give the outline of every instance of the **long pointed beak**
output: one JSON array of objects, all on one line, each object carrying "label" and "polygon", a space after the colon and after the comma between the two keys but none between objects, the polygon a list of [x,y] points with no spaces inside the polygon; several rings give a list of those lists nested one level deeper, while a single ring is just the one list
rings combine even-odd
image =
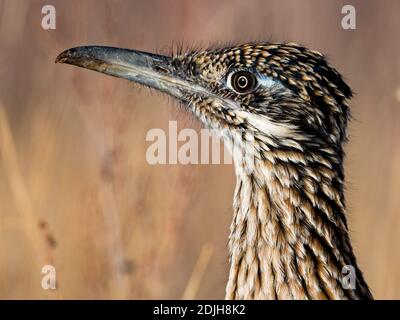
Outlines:
[{"label": "long pointed beak", "polygon": [[83,46],[69,49],[61,53],[55,60],[56,63],[64,63],[74,65],[106,74],[136,82],[156,89],[171,95],[182,100],[184,92],[188,92],[195,90],[194,85],[178,77],[175,69],[171,63],[172,59],[170,57],[159,55],[133,50],[110,47],[94,46]]}]

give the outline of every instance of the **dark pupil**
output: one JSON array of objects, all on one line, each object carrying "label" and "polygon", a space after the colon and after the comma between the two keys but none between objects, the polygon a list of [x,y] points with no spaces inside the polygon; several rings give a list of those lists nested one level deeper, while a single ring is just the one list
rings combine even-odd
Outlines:
[{"label": "dark pupil", "polygon": [[244,76],[240,76],[238,80],[238,83],[239,87],[244,88],[247,86],[248,82],[246,77]]},{"label": "dark pupil", "polygon": [[237,92],[242,93],[247,92],[251,90],[255,87],[255,83],[256,81],[254,76],[252,73],[245,71],[239,71],[232,76],[232,82],[233,90],[234,88]]}]

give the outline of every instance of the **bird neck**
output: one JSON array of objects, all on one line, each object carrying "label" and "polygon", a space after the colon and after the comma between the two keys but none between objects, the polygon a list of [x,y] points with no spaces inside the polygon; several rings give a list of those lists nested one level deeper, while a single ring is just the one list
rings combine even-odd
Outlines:
[{"label": "bird neck", "polygon": [[316,155],[309,158],[306,167],[300,157],[286,156],[257,160],[250,166],[243,161],[236,159],[235,164],[237,179],[234,201],[234,213],[229,243],[230,249],[230,270],[226,293],[226,299],[349,299],[372,298],[369,290],[357,265],[350,242],[346,222],[343,189],[343,170],[341,164]]}]

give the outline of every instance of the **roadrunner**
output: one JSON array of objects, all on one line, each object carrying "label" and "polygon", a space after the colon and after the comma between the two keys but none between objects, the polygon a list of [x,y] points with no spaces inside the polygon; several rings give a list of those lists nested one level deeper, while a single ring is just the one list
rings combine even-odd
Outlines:
[{"label": "roadrunner", "polygon": [[[135,82],[156,89],[176,98],[208,128],[219,130],[225,142],[232,150],[237,180],[233,205],[234,211],[229,240],[230,268],[226,292],[226,299],[373,299],[357,263],[350,241],[346,219],[344,190],[343,145],[347,140],[346,129],[350,114],[348,101],[353,94],[338,72],[328,64],[323,55],[296,44],[251,43],[226,48],[180,53],[171,57],[126,49],[95,46],[77,47],[65,51],[57,57],[56,62],[71,64]],[[354,280],[346,283],[344,276]]]}]

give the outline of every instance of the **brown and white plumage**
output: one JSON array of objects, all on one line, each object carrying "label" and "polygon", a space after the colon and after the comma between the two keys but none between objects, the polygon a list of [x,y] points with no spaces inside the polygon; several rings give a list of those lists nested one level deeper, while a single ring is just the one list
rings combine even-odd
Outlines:
[{"label": "brown and white plumage", "polygon": [[[356,261],[350,241],[346,219],[344,198],[343,143],[347,140],[346,131],[349,114],[348,101],[351,97],[351,91],[337,71],[328,65],[323,55],[295,44],[250,43],[238,46],[213,50],[197,51],[171,57],[161,56],[131,50],[105,47],[82,47],[70,49],[62,53],[56,60],[134,81],[170,94],[180,101],[208,127],[219,130],[226,143],[231,149],[234,159],[237,183],[234,199],[234,212],[229,241],[230,255],[230,270],[226,293],[226,299],[371,299],[371,294]],[[342,285],[345,266],[353,266],[356,275],[355,288],[348,288]]]}]

